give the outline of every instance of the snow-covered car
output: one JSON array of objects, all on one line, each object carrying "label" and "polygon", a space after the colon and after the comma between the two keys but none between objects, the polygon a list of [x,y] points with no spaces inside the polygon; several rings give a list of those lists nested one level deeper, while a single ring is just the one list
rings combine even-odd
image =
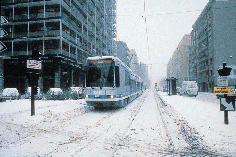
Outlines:
[{"label": "snow-covered car", "polygon": [[57,88],[50,88],[48,92],[47,91],[47,96],[46,96],[48,100],[64,100],[65,98],[65,96],[62,90],[63,89]]},{"label": "snow-covered car", "polygon": [[79,99],[84,97],[84,88],[82,87],[70,87],[70,98],[74,99],[76,99],[74,100]]},{"label": "snow-covered car", "polygon": [[9,99],[14,100],[15,99],[19,99],[19,93],[17,89],[18,88],[5,88],[2,93],[2,99]]}]

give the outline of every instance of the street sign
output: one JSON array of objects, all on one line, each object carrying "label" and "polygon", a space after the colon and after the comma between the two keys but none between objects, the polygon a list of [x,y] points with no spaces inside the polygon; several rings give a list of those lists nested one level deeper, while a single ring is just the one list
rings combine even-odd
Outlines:
[{"label": "street sign", "polygon": [[27,68],[34,69],[41,69],[42,66],[41,61],[33,60],[27,60]]},{"label": "street sign", "polygon": [[5,24],[9,22],[5,19],[7,18],[4,18],[2,15],[1,18],[1,24]]},{"label": "street sign", "polygon": [[217,94],[233,94],[235,93],[231,91],[234,91],[234,86],[229,86],[231,87],[214,87],[214,93]]},{"label": "street sign", "polygon": [[[6,50],[7,48],[0,40],[0,52],[2,52]],[[0,54],[0,56],[1,56],[1,55]]]},{"label": "street sign", "polygon": [[[6,50],[7,48],[0,40],[0,52],[2,52]],[[0,37],[3,37],[7,35],[7,32],[6,31],[1,29],[0,32]],[[8,22],[2,15],[1,18],[1,25],[8,23]],[[0,53],[0,57],[1,56],[4,54]]]},{"label": "street sign", "polygon": [[228,77],[226,76],[220,76],[222,77],[218,77],[217,80],[217,86],[221,87],[225,87],[228,86]]},{"label": "street sign", "polygon": [[8,35],[8,34],[5,30],[1,29],[0,32],[0,37],[3,37]]},{"label": "street sign", "polygon": [[225,98],[220,98],[220,111],[235,111],[235,97],[227,97]]}]

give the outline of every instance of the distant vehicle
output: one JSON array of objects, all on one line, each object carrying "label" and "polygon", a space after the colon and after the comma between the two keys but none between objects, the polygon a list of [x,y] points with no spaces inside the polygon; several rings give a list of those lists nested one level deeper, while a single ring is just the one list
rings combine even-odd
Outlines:
[{"label": "distant vehicle", "polygon": [[116,107],[122,107],[126,105],[141,95],[144,88],[143,86],[143,82],[139,76],[133,73],[131,69],[126,65],[118,58],[113,56],[98,56],[94,57],[87,57],[87,70],[86,79],[85,96],[85,100],[88,106],[94,106],[95,108]]},{"label": "distant vehicle", "polygon": [[198,94],[198,89],[197,82],[195,81],[183,81],[182,84],[182,88],[180,90],[180,95],[184,95],[185,94],[191,96],[195,96],[195,98]]},{"label": "distant vehicle", "polygon": [[20,95],[17,89],[18,88],[5,88],[2,93],[2,99],[8,100],[9,99],[10,100],[19,99],[19,95]]}]

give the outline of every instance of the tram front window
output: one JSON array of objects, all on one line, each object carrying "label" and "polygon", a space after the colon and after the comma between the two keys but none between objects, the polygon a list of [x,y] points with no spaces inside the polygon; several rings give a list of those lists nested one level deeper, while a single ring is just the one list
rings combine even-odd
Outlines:
[{"label": "tram front window", "polygon": [[86,85],[88,87],[113,87],[114,85],[114,64],[112,60],[97,60],[93,61],[89,61],[88,68],[87,78]]}]

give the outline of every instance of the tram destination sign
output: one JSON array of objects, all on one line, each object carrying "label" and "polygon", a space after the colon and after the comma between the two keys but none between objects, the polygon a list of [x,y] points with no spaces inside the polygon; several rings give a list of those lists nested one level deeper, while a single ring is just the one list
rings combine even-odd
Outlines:
[{"label": "tram destination sign", "polygon": [[236,94],[232,91],[234,91],[234,86],[229,86],[231,87],[214,87],[214,93],[217,94]]},{"label": "tram destination sign", "polygon": [[27,68],[32,69],[41,69],[42,66],[41,61],[33,60],[27,60]]}]

